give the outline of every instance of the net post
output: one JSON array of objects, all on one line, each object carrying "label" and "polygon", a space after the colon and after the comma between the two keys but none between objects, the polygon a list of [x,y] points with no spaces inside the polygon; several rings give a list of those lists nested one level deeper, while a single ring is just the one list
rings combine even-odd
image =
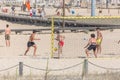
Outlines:
[{"label": "net post", "polygon": [[52,17],[51,30],[51,58],[53,58],[54,48],[54,17]]}]

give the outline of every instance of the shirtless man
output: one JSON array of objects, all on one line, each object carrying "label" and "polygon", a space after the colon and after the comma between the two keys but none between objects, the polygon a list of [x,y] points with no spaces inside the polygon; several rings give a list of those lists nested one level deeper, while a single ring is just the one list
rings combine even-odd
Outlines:
[{"label": "shirtless man", "polygon": [[26,50],[24,55],[26,55],[30,48],[30,47],[34,47],[34,51],[33,55],[36,56],[36,51],[37,47],[35,43],[34,44],[34,40],[39,40],[41,39],[36,39],[35,37],[36,33],[37,32],[33,30],[33,33],[30,35],[29,40],[27,44],[27,50]]},{"label": "shirtless man", "polygon": [[87,56],[88,58],[89,56],[89,51],[92,50],[93,50],[94,56],[97,58],[96,50],[97,46],[96,41],[95,34],[91,34],[91,38],[89,39],[88,44],[83,48],[86,48],[85,52]]},{"label": "shirtless man", "polygon": [[65,38],[62,34],[61,36],[59,31],[57,31],[57,35],[56,39],[58,42],[58,56],[59,58],[61,53],[62,55],[62,49],[64,45],[64,40]]},{"label": "shirtless man", "polygon": [[100,33],[100,28],[96,28],[97,32],[97,53],[100,52],[101,54],[101,45],[103,38],[101,31]]},{"label": "shirtless man", "polygon": [[6,25],[5,34],[6,46],[9,47],[10,47],[10,37],[11,29],[10,29],[8,24]]}]

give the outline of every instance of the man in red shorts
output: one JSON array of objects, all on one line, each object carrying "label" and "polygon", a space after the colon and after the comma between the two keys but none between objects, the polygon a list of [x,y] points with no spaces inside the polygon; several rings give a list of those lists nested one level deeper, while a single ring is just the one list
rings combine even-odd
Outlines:
[{"label": "man in red shorts", "polygon": [[65,38],[62,34],[61,36],[59,31],[56,32],[57,34],[56,40],[58,41],[58,56],[59,58],[61,53],[62,55],[62,49],[64,45],[64,38]]}]

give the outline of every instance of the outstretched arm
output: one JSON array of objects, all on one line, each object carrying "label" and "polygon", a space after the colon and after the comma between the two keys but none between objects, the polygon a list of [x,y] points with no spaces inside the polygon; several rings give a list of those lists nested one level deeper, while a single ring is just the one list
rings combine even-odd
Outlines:
[{"label": "outstretched arm", "polygon": [[40,38],[36,38],[35,35],[32,35],[33,39],[36,40],[40,40]]},{"label": "outstretched arm", "polygon": [[41,40],[39,38],[35,38],[34,40]]},{"label": "outstretched arm", "polygon": [[90,45],[91,41],[89,38],[89,41],[85,47],[83,48],[86,48]]}]

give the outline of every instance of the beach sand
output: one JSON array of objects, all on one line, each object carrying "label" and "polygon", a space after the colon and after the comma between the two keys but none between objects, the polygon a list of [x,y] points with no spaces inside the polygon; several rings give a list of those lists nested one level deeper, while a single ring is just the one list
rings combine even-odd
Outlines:
[{"label": "beach sand", "polygon": [[[66,58],[73,58],[84,57],[86,56],[84,47],[87,43],[91,33],[95,33],[96,35],[96,32],[94,31],[90,32],[89,30],[88,34],[81,32],[73,33],[75,32],[60,33],[65,36],[65,44],[63,48],[63,52],[62,56]],[[11,47],[7,47],[5,46],[4,33],[1,33],[0,42],[0,56],[22,56],[24,53],[27,47],[27,43],[29,39],[29,37],[32,32],[24,32],[20,34],[16,34],[13,32],[12,31],[11,38]],[[103,37],[102,49],[102,53],[97,55],[99,56],[97,57],[118,57],[120,56],[119,51],[120,45],[117,43],[120,38],[119,37],[120,33],[119,32],[120,30],[118,29],[116,29],[111,32],[110,30],[106,30],[102,31]],[[51,34],[43,34],[41,33],[43,32],[39,33],[35,36],[41,39],[40,41],[35,41],[36,44],[38,48],[37,49],[37,53],[36,51],[37,56],[43,57],[47,57],[50,56],[51,50]],[[40,29],[45,28],[45,27],[30,25],[25,25],[12,23],[4,21],[0,21],[1,26],[0,29],[4,29],[6,24],[9,24],[11,29]],[[32,47],[29,53],[28,51],[28,55],[33,55],[33,49]],[[54,42],[55,46],[57,45],[56,41]],[[94,57],[92,53],[91,56],[92,57]],[[55,53],[57,53],[56,51]],[[3,23],[5,24],[2,24]],[[56,37],[56,34],[55,35]]]},{"label": "beach sand", "polygon": [[[29,39],[30,33],[33,33],[31,32],[24,32],[20,34],[16,34],[13,32],[12,31],[11,38],[11,45],[10,47],[6,47],[5,44],[4,33],[1,33],[0,36],[0,62],[2,65],[0,66],[0,70],[10,67],[14,65],[19,64],[19,62],[23,62],[25,64],[35,67],[35,68],[46,69],[47,59],[48,58],[50,58],[51,48],[51,34],[45,34],[39,33],[35,36],[41,39],[40,41],[35,41],[35,44],[36,42],[38,49],[37,47],[36,57],[33,56],[33,47],[27,54],[27,56],[23,56],[24,53],[27,47],[27,43]],[[50,59],[49,62],[49,69],[64,69],[64,68],[72,66],[79,63],[83,62],[86,56],[84,47],[87,43],[91,33],[97,33],[95,31],[89,32],[88,33],[88,34],[81,32],[73,33],[75,32],[60,33],[65,36],[65,44],[63,48],[63,54],[61,55],[61,59]],[[98,58],[96,60],[92,52],[90,52],[90,56],[89,61],[93,62],[95,64],[106,67],[111,68],[118,68],[120,67],[119,62],[120,64],[120,44],[117,43],[120,38],[119,39],[120,34],[120,30],[118,29],[116,29],[112,31],[108,30],[105,30],[101,31],[103,35],[102,52],[101,54],[98,54]],[[6,24],[9,24],[11,29],[36,29],[49,28],[47,27],[46,27],[31,25],[17,24],[5,21],[1,21],[0,19],[0,25],[1,23],[0,29],[5,29]],[[78,66],[67,70],[53,71],[52,71],[48,74],[53,74],[57,75],[64,74],[71,74],[75,73],[78,74],[82,74],[82,70],[83,64],[81,64]],[[43,71],[27,68],[29,67],[24,67],[24,75],[35,74],[45,74],[45,72]],[[108,71],[107,70],[96,68],[91,65],[88,67],[90,68],[89,73],[104,72]],[[14,74],[17,72],[15,71],[19,69],[18,67],[11,70],[5,72],[1,72],[0,74],[4,74],[10,72],[10,74]],[[57,54],[56,52],[55,55]],[[57,45],[56,43],[55,45]]]}]

